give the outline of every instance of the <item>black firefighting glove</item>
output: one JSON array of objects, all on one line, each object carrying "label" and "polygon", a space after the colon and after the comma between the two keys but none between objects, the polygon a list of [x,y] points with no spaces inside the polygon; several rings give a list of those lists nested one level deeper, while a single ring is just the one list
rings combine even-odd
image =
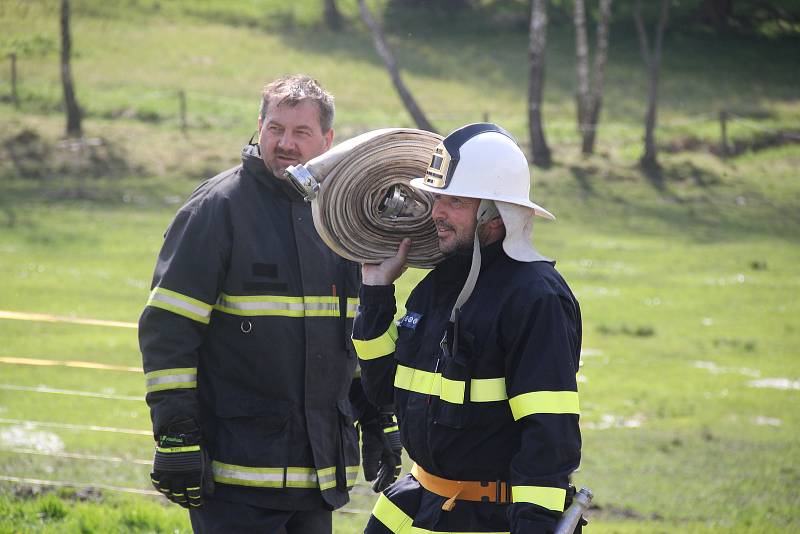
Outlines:
[{"label": "black firefighting glove", "polygon": [[389,412],[380,412],[376,418],[360,424],[362,444],[362,462],[365,480],[373,481],[372,488],[375,493],[382,492],[397,479],[401,471],[401,453],[402,449],[397,421],[393,413]]},{"label": "black firefighting glove", "polygon": [[153,469],[151,480],[155,488],[162,493],[170,500],[186,508],[203,506],[203,494],[213,494],[213,479],[211,474],[209,457],[201,445],[200,432],[194,420],[186,420],[169,426],[165,432],[157,438]]}]

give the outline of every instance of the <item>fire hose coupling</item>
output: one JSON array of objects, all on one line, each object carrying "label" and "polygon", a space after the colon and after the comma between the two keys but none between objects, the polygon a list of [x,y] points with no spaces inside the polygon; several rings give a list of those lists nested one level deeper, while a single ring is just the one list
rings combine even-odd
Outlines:
[{"label": "fire hose coupling", "polygon": [[319,183],[313,175],[302,165],[290,166],[284,171],[284,178],[287,178],[297,192],[304,197],[305,201],[309,202],[316,197],[320,187]]},{"label": "fire hose coupling", "polygon": [[394,185],[388,190],[386,195],[378,207],[378,211],[383,217],[396,218],[403,210],[407,199],[407,195],[399,185]]},{"label": "fire hose coupling", "polygon": [[588,510],[593,497],[593,493],[589,488],[583,487],[573,496],[571,504],[563,514],[554,531],[554,534],[572,534],[579,523],[586,524],[587,521],[584,515]]}]

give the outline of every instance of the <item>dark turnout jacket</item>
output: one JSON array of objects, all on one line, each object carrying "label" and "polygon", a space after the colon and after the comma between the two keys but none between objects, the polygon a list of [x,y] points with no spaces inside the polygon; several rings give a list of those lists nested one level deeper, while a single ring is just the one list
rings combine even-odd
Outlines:
[{"label": "dark turnout jacket", "polygon": [[[483,530],[543,533],[553,528],[563,509],[570,475],[579,465],[581,444],[576,374],[578,370],[581,339],[580,307],[564,280],[549,262],[521,263],[508,257],[498,242],[482,249],[482,268],[474,291],[461,310],[456,333],[449,321],[451,310],[468,274],[471,256],[455,255],[442,262],[421,281],[408,298],[405,315],[394,324],[395,304],[393,286],[361,286],[359,311],[354,324],[353,339],[361,362],[363,387],[372,402],[395,403],[404,448],[415,462],[429,473],[452,480],[510,482],[514,501],[510,504],[459,502],[450,513],[439,510],[445,499],[425,491],[421,498],[403,500],[400,488],[387,492],[392,516],[396,522],[399,514],[409,516],[449,514],[446,523],[453,532]],[[447,351],[440,348],[445,331]],[[380,519],[380,500],[374,516]]]},{"label": "dark turnout jacket", "polygon": [[194,418],[201,428],[205,446],[210,454],[218,498],[281,510],[335,509],[346,503],[358,470],[358,441],[348,394],[357,361],[348,335],[356,308],[360,272],[357,264],[340,259],[325,246],[314,229],[310,207],[268,172],[254,145],[243,149],[242,164],[203,183],[181,208],[168,229],[156,265],[150,298],[140,320],[139,335],[155,436],[177,421]]}]

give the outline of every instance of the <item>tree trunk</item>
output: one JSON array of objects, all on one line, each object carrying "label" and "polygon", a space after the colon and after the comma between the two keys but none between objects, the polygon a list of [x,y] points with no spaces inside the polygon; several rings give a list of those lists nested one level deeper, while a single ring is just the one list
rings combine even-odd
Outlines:
[{"label": "tree trunk", "polygon": [[380,25],[375,21],[365,3],[364,0],[358,0],[359,7],[362,19],[372,32],[375,48],[382,59],[389,73],[393,83],[404,105],[419,129],[430,131],[435,133],[436,131],[432,124],[428,121],[426,117],[403,82],[397,67],[396,61],[387,44]]},{"label": "tree trunk", "polygon": [[531,15],[529,41],[529,68],[530,72],[528,98],[529,131],[533,164],[545,168],[552,164],[551,153],[546,141],[542,124],[542,115],[541,111],[543,91],[546,41],[547,13],[547,0],[532,0],[531,7]]},{"label": "tree trunk", "polygon": [[80,137],[82,133],[81,126],[81,111],[76,99],[74,90],[70,64],[71,45],[69,16],[70,18],[70,9],[69,0],[61,0],[61,70],[63,90],[67,116],[66,135],[69,137]]},{"label": "tree trunk", "polygon": [[339,31],[342,26],[342,17],[336,4],[336,0],[324,0],[324,20],[329,28],[334,31]]},{"label": "tree trunk", "polygon": [[583,0],[575,0],[574,5],[573,18],[575,27],[578,92],[576,99],[578,127],[582,137],[582,153],[587,156],[593,153],[596,136],[596,132],[602,101],[605,68],[607,61],[608,39],[608,30],[612,0],[600,0],[600,11],[597,26],[597,40],[591,85],[589,79],[589,54],[587,34],[585,9]]},{"label": "tree trunk", "polygon": [[589,86],[588,45],[584,0],[574,0],[573,22],[574,22],[576,50],[577,90],[576,100],[577,102],[577,115],[578,127],[585,144],[585,140],[589,123],[588,113],[590,104]]},{"label": "tree trunk", "polygon": [[648,100],[645,120],[644,153],[640,160],[640,166],[646,170],[654,170],[659,168],[657,160],[657,150],[655,140],[655,131],[657,119],[658,84],[659,80],[662,52],[663,35],[667,24],[670,0],[662,0],[660,13],[655,38],[654,48],[651,52],[648,40],[647,31],[644,26],[641,14],[641,0],[636,0],[634,11],[634,19],[640,43],[640,47],[643,59],[648,71]]},{"label": "tree trunk", "polygon": [[587,155],[593,154],[597,129],[602,102],[604,87],[605,70],[607,62],[609,37],[609,26],[612,0],[600,0],[600,6],[599,19],[597,24],[596,47],[595,58],[593,68],[593,76],[589,99],[589,108],[587,115],[589,127],[584,135],[582,145],[582,154]]}]

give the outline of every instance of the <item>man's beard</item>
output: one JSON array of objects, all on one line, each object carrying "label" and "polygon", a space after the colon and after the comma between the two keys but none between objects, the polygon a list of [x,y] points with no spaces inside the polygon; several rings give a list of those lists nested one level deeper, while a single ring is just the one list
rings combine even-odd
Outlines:
[{"label": "man's beard", "polygon": [[448,255],[467,252],[471,252],[474,244],[474,231],[461,234],[455,231],[455,228],[449,224],[444,222],[437,222],[436,226],[438,230],[448,230],[453,232],[453,239],[449,241],[445,245],[440,238],[438,245],[440,250],[443,254]]}]

